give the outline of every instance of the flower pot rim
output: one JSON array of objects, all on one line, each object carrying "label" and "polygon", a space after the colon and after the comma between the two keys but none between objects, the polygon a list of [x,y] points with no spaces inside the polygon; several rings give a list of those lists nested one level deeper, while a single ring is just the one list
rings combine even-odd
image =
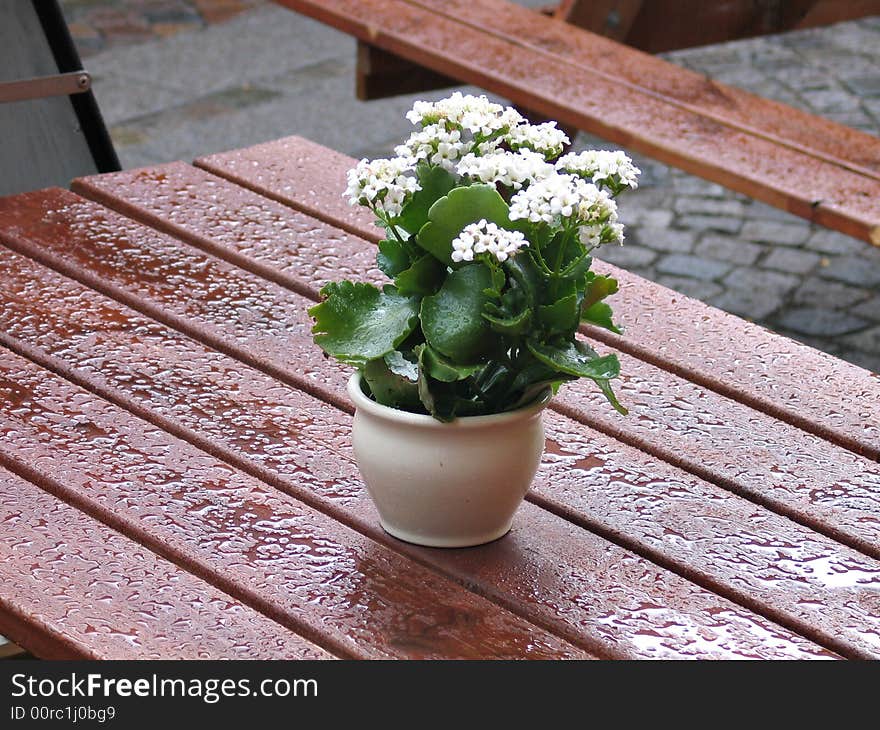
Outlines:
[{"label": "flower pot rim", "polygon": [[537,415],[546,408],[552,397],[552,391],[549,386],[538,395],[535,400],[515,410],[486,415],[457,417],[451,422],[441,421],[430,415],[414,413],[377,403],[364,393],[361,385],[362,379],[360,371],[355,371],[349,379],[347,390],[357,409],[365,411],[377,417],[424,428],[444,429],[455,428],[462,429],[501,425],[529,418]]}]

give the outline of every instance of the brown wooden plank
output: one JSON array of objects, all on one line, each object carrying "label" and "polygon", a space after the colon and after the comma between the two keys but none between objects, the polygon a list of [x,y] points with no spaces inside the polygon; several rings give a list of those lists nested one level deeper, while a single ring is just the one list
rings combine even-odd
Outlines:
[{"label": "brown wooden plank", "polygon": [[[381,533],[374,508],[360,484],[349,444],[350,417],[134,313],[127,308],[12,252],[1,253],[2,342],[102,395],[327,512],[353,527],[453,576],[531,620],[607,656],[739,655],[772,652],[778,637],[767,641],[712,620],[718,641],[691,643],[712,613],[704,593],[542,510],[525,505],[509,538],[478,550],[440,551],[406,546]],[[572,503],[565,493],[582,478],[576,476],[584,464],[593,463],[591,509],[581,501],[578,520],[593,512],[604,516],[592,526],[621,536],[667,563],[847,654],[864,657],[874,651],[864,611],[873,610],[867,586],[880,565],[700,482],[598,434],[584,435],[581,426],[554,414],[548,457],[537,482],[538,493],[555,508]],[[621,468],[657,493],[655,531],[671,524],[703,548],[697,551],[627,529],[634,495],[618,488],[613,508],[602,494],[620,482]],[[765,545],[785,543],[801,558],[776,569]],[[740,566],[747,561],[765,580],[743,592]],[[830,591],[823,574],[812,567],[820,562],[847,588]],[[629,606],[664,605],[658,617],[634,615]],[[597,449],[616,464],[606,471],[598,466]],[[614,554],[621,568],[602,571]],[[644,635],[662,638],[642,647]],[[517,579],[525,574],[535,578],[527,584]]]},{"label": "brown wooden plank", "polygon": [[[560,58],[552,53],[523,46],[451,17],[445,4],[441,13],[406,0],[371,0],[370,4],[350,0],[282,0],[284,4],[404,58],[422,63],[434,70],[483,87],[536,112],[593,133],[816,222],[880,245],[880,181],[748,132],[674,104],[635,85],[590,70],[568,67],[560,74]],[[531,22],[561,24],[530,12]]]},{"label": "brown wooden plank", "polygon": [[[85,283],[211,345],[302,389],[347,408],[349,403],[339,397],[349,372],[341,366],[328,365],[318,348],[296,348],[297,334],[309,338],[312,324],[301,298],[278,285],[219,260],[192,247],[187,247],[185,270],[180,270],[181,242],[142,226],[131,226],[128,219],[62,189],[51,189],[0,199],[0,240],[45,262],[51,258],[55,266]],[[182,289],[190,292],[190,297],[180,297]]]},{"label": "brown wooden plank", "polygon": [[[596,327],[583,327],[585,334],[676,374],[874,460],[880,460],[880,418],[876,417],[880,394],[880,376],[783,337],[611,265],[597,262],[596,270],[617,277],[622,289],[612,302],[626,333],[621,337]],[[364,209],[347,206],[339,192],[345,188],[345,172],[355,163],[351,158],[295,136],[197,160],[199,167],[375,242],[382,236]]]},{"label": "brown wooden plank", "polygon": [[53,496],[0,467],[0,629],[33,654],[46,659],[325,659],[333,657],[322,649]]},{"label": "brown wooden plank", "polygon": [[[806,112],[709,79],[703,75],[593,34],[576,32],[557,23],[536,22],[528,11],[503,0],[488,0],[474,5],[457,0],[441,3],[430,0],[409,0],[424,6],[462,18],[513,43],[554,55],[582,72],[597,73],[608,79],[635,87],[672,105],[859,172],[880,179],[880,141],[874,136]],[[648,3],[645,8],[654,8],[657,3]]]},{"label": "brown wooden plank", "polygon": [[405,558],[281,492],[5,349],[0,357],[0,463],[148,547],[334,653],[352,658],[588,658],[587,653],[462,588],[456,583]]},{"label": "brown wooden plank", "polygon": [[568,0],[563,2],[556,16],[578,26],[601,34],[650,53],[656,53],[693,46],[714,44],[737,39],[823,25],[880,13],[880,2],[873,0],[731,0],[721,3],[700,0],[654,0],[647,2],[636,0]]},{"label": "brown wooden plank", "polygon": [[[625,356],[621,392],[632,410],[631,418],[622,419],[602,402],[602,395],[588,385],[567,386],[554,405],[574,418],[656,455],[874,556],[880,558],[880,466],[821,439],[644,362]],[[369,243],[313,221],[310,217],[182,163],[172,163],[152,169],[93,177],[76,181],[76,189],[108,206],[270,278],[315,300],[327,274],[315,264],[325,258],[324,235],[334,258],[348,262],[343,275],[380,283],[386,279],[369,262],[376,251]],[[754,433],[761,432],[760,446],[755,443]]]}]

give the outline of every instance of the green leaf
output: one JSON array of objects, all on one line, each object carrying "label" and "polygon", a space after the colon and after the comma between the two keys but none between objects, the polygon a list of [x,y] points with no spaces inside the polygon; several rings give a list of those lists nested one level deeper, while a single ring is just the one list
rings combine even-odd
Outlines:
[{"label": "green leaf", "polygon": [[363,371],[364,378],[369,386],[375,400],[381,404],[408,411],[422,411],[422,406],[418,391],[418,366],[404,359],[400,352],[394,351],[382,357],[368,362]]},{"label": "green leaf", "polygon": [[617,334],[622,334],[621,329],[616,326],[612,320],[612,309],[606,302],[597,302],[589,308],[582,312],[580,319],[584,322],[588,322],[609,330]]},{"label": "green leaf", "polygon": [[425,164],[420,164],[417,169],[417,173],[421,187],[404,207],[398,220],[401,227],[411,234],[416,234],[428,219],[428,211],[435,202],[455,187],[456,179],[451,173],[439,166],[429,166]]},{"label": "green leaf", "polygon": [[502,318],[483,312],[482,317],[489,323],[492,330],[504,336],[515,337],[521,336],[528,331],[532,321],[532,309],[525,309],[517,315],[512,317]]},{"label": "green leaf", "polygon": [[399,273],[395,279],[395,283],[400,293],[407,296],[412,295],[423,296],[435,293],[440,286],[447,273],[446,267],[430,254],[425,254],[412,263],[411,267]]},{"label": "green leaf", "polygon": [[621,335],[621,330],[612,322],[612,308],[602,300],[618,291],[618,282],[613,278],[588,272],[585,279],[580,319],[585,322],[589,322]]},{"label": "green leaf", "polygon": [[606,379],[598,379],[596,381],[605,397],[616,410],[623,415],[627,415],[628,411],[618,400],[612,389],[610,382]]},{"label": "green leaf", "polygon": [[550,379],[543,381],[539,381],[531,384],[524,389],[521,396],[509,406],[507,410],[513,410],[529,404],[535,401],[545,390],[550,389],[555,393],[555,385],[561,381],[558,379]]},{"label": "green leaf", "polygon": [[421,345],[416,348],[419,360],[419,368],[433,379],[443,382],[457,382],[473,375],[483,367],[481,364],[463,365],[450,362],[439,353],[428,345]]},{"label": "green leaf", "polygon": [[587,277],[585,289],[585,293],[582,307],[585,311],[589,309],[596,303],[617,292],[619,287],[617,282],[614,278],[598,274],[590,273]]},{"label": "green leaf", "polygon": [[497,341],[482,314],[485,305],[488,300],[484,291],[491,283],[490,271],[483,264],[470,264],[449,274],[437,294],[423,298],[421,308],[421,322],[426,341],[436,350],[457,363],[472,363],[491,350]]},{"label": "green leaf", "polygon": [[559,372],[580,377],[585,377],[597,380],[607,380],[618,376],[620,369],[618,358],[615,354],[599,357],[594,350],[581,341],[576,341],[556,345],[528,342],[528,349],[539,361]]},{"label": "green leaf", "polygon": [[537,310],[537,319],[546,330],[552,335],[573,333],[577,326],[579,319],[577,292],[572,291],[551,304],[539,306]]},{"label": "green leaf", "polygon": [[507,229],[514,227],[509,218],[509,208],[493,185],[477,184],[472,186],[454,188],[446,195],[438,199],[430,208],[428,214],[428,221],[419,231],[416,238],[417,243],[443,263],[449,266],[455,265],[451,259],[452,242],[467,225],[485,219]]},{"label": "green leaf", "polygon": [[404,246],[398,241],[394,239],[384,239],[378,243],[377,266],[385,275],[392,279],[411,266],[411,260]]},{"label": "green leaf", "polygon": [[513,281],[516,288],[520,290],[528,301],[528,305],[533,308],[538,304],[543,287],[543,275],[531,256],[523,253],[509,259],[504,263],[504,267]]},{"label": "green leaf", "polygon": [[342,362],[362,367],[369,361],[382,357],[393,350],[411,333],[418,323],[418,298],[402,296],[390,285],[381,291],[370,284],[343,281],[326,285],[321,291],[324,301],[307,311],[316,320],[313,329],[315,342],[326,352]]},{"label": "green leaf", "polygon": [[395,350],[385,355],[384,360],[388,368],[391,372],[408,380],[414,383],[417,381],[419,370],[418,363],[408,359],[399,351]]},{"label": "green leaf", "polygon": [[561,273],[560,278],[567,280],[579,280],[587,273],[592,263],[592,257],[588,254],[584,253],[568,265]]}]

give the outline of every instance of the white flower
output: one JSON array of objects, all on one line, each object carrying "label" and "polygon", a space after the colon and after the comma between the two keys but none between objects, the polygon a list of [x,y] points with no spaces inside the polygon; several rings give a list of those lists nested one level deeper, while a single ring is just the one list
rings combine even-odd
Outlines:
[{"label": "white flower", "polygon": [[421,130],[411,134],[407,141],[395,148],[395,153],[399,156],[412,159],[417,162],[429,162],[435,165],[440,165],[451,172],[454,167],[454,163],[464,152],[468,145],[462,144],[460,131],[456,129],[448,130],[441,124],[431,124]]},{"label": "white flower", "polygon": [[388,159],[379,159],[371,161],[363,159],[347,175],[348,185],[345,193],[352,205],[365,205],[390,217],[397,217],[408,200],[420,187],[417,180],[409,174],[413,172],[414,159],[410,157],[399,157]]},{"label": "white flower", "polygon": [[582,187],[588,184],[574,176],[557,174],[539,180],[513,196],[510,203],[510,216],[512,220],[525,219],[535,223],[544,223],[557,226],[561,225],[563,220],[574,216],[582,196],[591,193]]},{"label": "white flower", "polygon": [[472,153],[465,155],[457,165],[458,174],[488,184],[500,183],[507,187],[519,190],[527,183],[531,183],[554,173],[554,167],[546,162],[542,156],[527,149],[516,152],[497,151],[481,156]]},{"label": "white flower", "polygon": [[499,262],[503,262],[515,254],[520,248],[530,245],[522,233],[501,228],[494,223],[482,219],[478,222],[467,225],[452,242],[453,249],[451,257],[454,262],[473,261],[475,254],[488,253],[495,257]]},{"label": "white flower", "polygon": [[484,96],[464,95],[460,92],[454,92],[450,97],[436,102],[417,101],[406,116],[409,121],[416,125],[428,126],[443,122],[466,130],[475,135],[480,133],[486,136],[494,132],[522,122],[523,118],[513,109],[490,101]]},{"label": "white flower", "polygon": [[616,203],[607,192],[577,176],[565,174],[556,174],[535,182],[512,196],[510,207],[510,220],[525,219],[533,223],[543,223],[557,228],[567,224],[577,226],[580,240],[586,245],[596,246],[613,241],[623,241],[623,226],[619,224]]},{"label": "white flower", "polygon": [[557,169],[591,179],[595,183],[605,183],[616,193],[626,187],[633,189],[637,188],[637,178],[641,171],[633,165],[632,160],[622,151],[589,150],[584,152],[567,154],[558,160],[556,164]]},{"label": "white flower", "polygon": [[540,154],[546,159],[552,159],[561,154],[564,148],[570,141],[566,134],[556,126],[556,122],[549,122],[537,125],[522,124],[512,128],[506,136],[506,141],[512,150],[529,149]]}]

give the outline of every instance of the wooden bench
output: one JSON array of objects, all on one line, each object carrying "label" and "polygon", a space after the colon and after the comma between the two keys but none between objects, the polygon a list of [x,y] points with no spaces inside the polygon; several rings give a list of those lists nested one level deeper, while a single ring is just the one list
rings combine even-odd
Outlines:
[{"label": "wooden bench", "polygon": [[880,13],[880,2],[874,0],[732,0],[721,2],[707,2],[703,0],[561,0],[558,6],[548,9],[550,14],[583,28],[651,53],[655,53],[696,46],[715,44],[737,39],[821,26]]},{"label": "wooden bench", "polygon": [[[363,43],[463,83],[474,84],[509,99],[522,108],[601,137],[815,222],[880,246],[880,142],[878,138],[722,84],[616,42],[504,0],[276,0],[281,4],[351,34]],[[404,90],[415,91],[419,81],[432,82],[415,74]],[[361,92],[369,93],[368,82],[361,78]],[[368,70],[382,74],[375,62]]]},{"label": "wooden bench", "polygon": [[[377,280],[373,222],[339,199],[345,170],[354,161],[296,137],[208,158],[77,180],[74,193],[54,188],[0,200],[0,465],[15,474],[6,509],[28,516],[0,536],[13,547],[26,536],[57,546],[53,525],[92,562],[66,567],[67,553],[39,562],[47,577],[57,568],[70,596],[81,574],[101,583],[102,553],[111,575],[127,569],[118,553],[146,554],[160,590],[166,573],[192,582],[191,591],[220,592],[244,618],[228,618],[230,636],[241,622],[241,646],[217,643],[212,655],[239,656],[256,637],[286,637],[288,644],[260,644],[279,656],[319,650],[339,657],[608,657],[879,657],[880,513],[876,422],[867,418],[880,398],[880,379],[633,276],[618,303],[630,333],[613,344],[623,353],[628,419],[611,416],[585,384],[569,387],[547,416],[547,458],[509,537],[471,550],[430,550],[395,541],[382,531],[351,459],[346,371],[322,357],[311,341],[307,311],[324,281],[347,275]],[[46,586],[28,577],[34,561],[8,549],[0,566],[0,631],[39,655],[153,655],[136,642],[100,643],[78,615],[65,619],[63,600],[40,604]],[[131,626],[139,602],[126,610],[114,596],[102,610],[92,592],[81,599],[82,611],[102,612],[105,627]],[[697,333],[679,326],[661,342],[650,320],[697,322]],[[183,645],[179,653],[204,651],[213,641],[206,633]],[[151,651],[174,657],[175,641],[148,640]],[[186,615],[188,601],[170,597],[164,615]],[[734,329],[751,343],[748,352],[731,348]],[[40,643],[45,622],[65,643]],[[213,621],[207,614],[189,616],[195,633]],[[135,628],[148,638],[156,628],[149,621]],[[58,513],[46,526],[34,516]],[[136,585],[135,599],[155,584]],[[29,590],[4,590],[17,581]]]}]

